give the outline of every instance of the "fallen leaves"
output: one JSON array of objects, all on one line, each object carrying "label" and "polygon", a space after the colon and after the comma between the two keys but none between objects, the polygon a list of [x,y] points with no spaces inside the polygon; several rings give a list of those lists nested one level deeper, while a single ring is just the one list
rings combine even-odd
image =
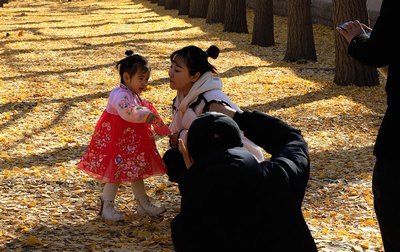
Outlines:
[{"label": "fallen leaves", "polygon": [[[116,204],[127,220],[120,224],[102,222],[97,216],[101,185],[75,168],[89,141],[96,121],[106,105],[108,93],[120,81],[114,67],[116,61],[123,57],[125,49],[130,49],[149,58],[152,68],[150,88],[143,96],[153,102],[166,122],[170,121],[170,106],[175,93],[170,90],[168,80],[169,54],[181,47],[194,44],[204,49],[215,43],[221,50],[220,57],[212,61],[224,82],[224,90],[233,101],[245,109],[257,109],[281,118],[301,130],[310,147],[312,163],[311,176],[303,206],[303,212],[320,251],[382,251],[379,229],[374,215],[371,178],[374,161],[372,150],[376,134],[386,106],[384,87],[340,87],[333,84],[334,64],[333,28],[314,24],[318,61],[305,64],[283,62],[286,43],[286,18],[275,17],[276,46],[269,48],[250,45],[253,13],[248,9],[249,34],[224,33],[222,24],[206,25],[204,19],[191,19],[186,16],[178,16],[176,10],[167,10],[146,0],[85,1],[10,1],[0,11],[0,160],[0,249],[18,251],[26,250],[47,251],[55,250],[88,251],[172,251],[169,222],[178,213],[180,198],[177,187],[164,176],[148,179],[149,194],[157,201],[168,208],[164,216],[157,219],[137,216],[129,185],[121,186]],[[156,138],[161,154],[168,148],[167,138]]]},{"label": "fallen leaves", "polygon": [[40,240],[36,237],[34,235],[30,235],[25,241],[25,242],[28,246],[32,246],[39,245],[43,244],[41,240]]}]

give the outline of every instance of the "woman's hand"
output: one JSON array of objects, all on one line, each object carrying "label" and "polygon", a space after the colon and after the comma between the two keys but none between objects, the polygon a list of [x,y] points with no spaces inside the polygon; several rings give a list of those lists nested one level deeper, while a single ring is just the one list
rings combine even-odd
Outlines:
[{"label": "woman's hand", "polygon": [[366,33],[364,29],[364,25],[366,28],[367,26],[362,24],[357,20],[353,21],[350,21],[346,23],[343,27],[344,28],[336,27],[336,29],[339,33],[341,35],[345,38],[348,43],[350,43],[354,37],[363,33],[367,34]]},{"label": "woman's hand", "polygon": [[363,29],[367,32],[371,33],[373,29],[365,24],[363,23],[361,23]]},{"label": "woman's hand", "polygon": [[181,153],[183,156],[184,161],[187,168],[190,168],[192,166],[193,162],[191,157],[189,153],[185,144],[182,139],[179,139],[179,146],[178,148]]},{"label": "woman's hand", "polygon": [[169,143],[172,148],[178,148],[178,144],[179,132],[178,132],[168,135],[169,139]]}]

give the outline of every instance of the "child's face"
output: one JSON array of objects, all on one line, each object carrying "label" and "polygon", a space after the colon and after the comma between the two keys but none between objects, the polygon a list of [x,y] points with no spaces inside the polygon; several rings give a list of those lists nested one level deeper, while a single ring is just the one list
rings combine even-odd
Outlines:
[{"label": "child's face", "polygon": [[190,75],[188,67],[187,67],[185,62],[182,58],[176,57],[175,57],[171,63],[170,69],[169,70],[170,84],[170,88],[181,92],[185,95],[189,92],[194,83],[198,78],[199,74],[191,75]]},{"label": "child's face", "polygon": [[129,73],[125,72],[124,75],[124,80],[125,84],[129,90],[138,94],[139,94],[146,89],[150,75],[150,73],[149,71],[145,72],[138,70],[134,75],[130,76]]}]

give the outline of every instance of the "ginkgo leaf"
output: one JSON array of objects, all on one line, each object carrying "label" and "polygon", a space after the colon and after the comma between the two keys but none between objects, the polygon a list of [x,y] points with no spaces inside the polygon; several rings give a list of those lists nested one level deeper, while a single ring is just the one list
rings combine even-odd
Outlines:
[{"label": "ginkgo leaf", "polygon": [[35,236],[34,235],[30,235],[25,241],[26,244],[30,246],[34,246],[43,244],[43,242]]}]

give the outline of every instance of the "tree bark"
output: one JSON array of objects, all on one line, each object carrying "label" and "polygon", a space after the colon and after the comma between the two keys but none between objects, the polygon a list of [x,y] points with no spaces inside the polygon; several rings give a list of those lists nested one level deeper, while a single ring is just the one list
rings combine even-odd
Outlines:
[{"label": "tree bark", "polygon": [[177,0],[165,0],[165,9],[178,9],[179,5],[179,1]]},{"label": "tree bark", "polygon": [[223,32],[227,32],[248,33],[247,23],[246,4],[246,0],[227,0],[226,2],[225,9],[224,28]]},{"label": "tree bark", "polygon": [[178,15],[188,15],[189,13],[190,0],[180,0]]},{"label": "tree bark", "polygon": [[288,30],[287,47],[286,54],[283,60],[290,61],[295,61],[306,60],[316,61],[317,59],[313,32],[311,10],[311,0],[288,0]]},{"label": "tree bark", "polygon": [[189,17],[192,18],[206,18],[208,8],[209,0],[190,0],[189,11]]},{"label": "tree bark", "polygon": [[274,29],[273,6],[273,0],[257,0],[256,3],[254,12],[255,12],[253,29],[252,40],[251,44],[256,45],[263,46],[267,47],[275,45],[274,36]]},{"label": "tree bark", "polygon": [[[347,85],[366,86],[374,86],[379,84],[379,77],[376,68],[370,67],[363,65],[351,57],[349,55],[347,51],[348,47],[347,41],[335,31],[335,70],[334,83],[338,85],[347,86]],[[369,26],[369,23],[366,0],[333,0],[332,11],[334,27],[345,21],[354,20],[356,19]]]},{"label": "tree bark", "polygon": [[225,0],[210,0],[206,19],[206,23],[222,23],[224,20],[225,4]]}]

